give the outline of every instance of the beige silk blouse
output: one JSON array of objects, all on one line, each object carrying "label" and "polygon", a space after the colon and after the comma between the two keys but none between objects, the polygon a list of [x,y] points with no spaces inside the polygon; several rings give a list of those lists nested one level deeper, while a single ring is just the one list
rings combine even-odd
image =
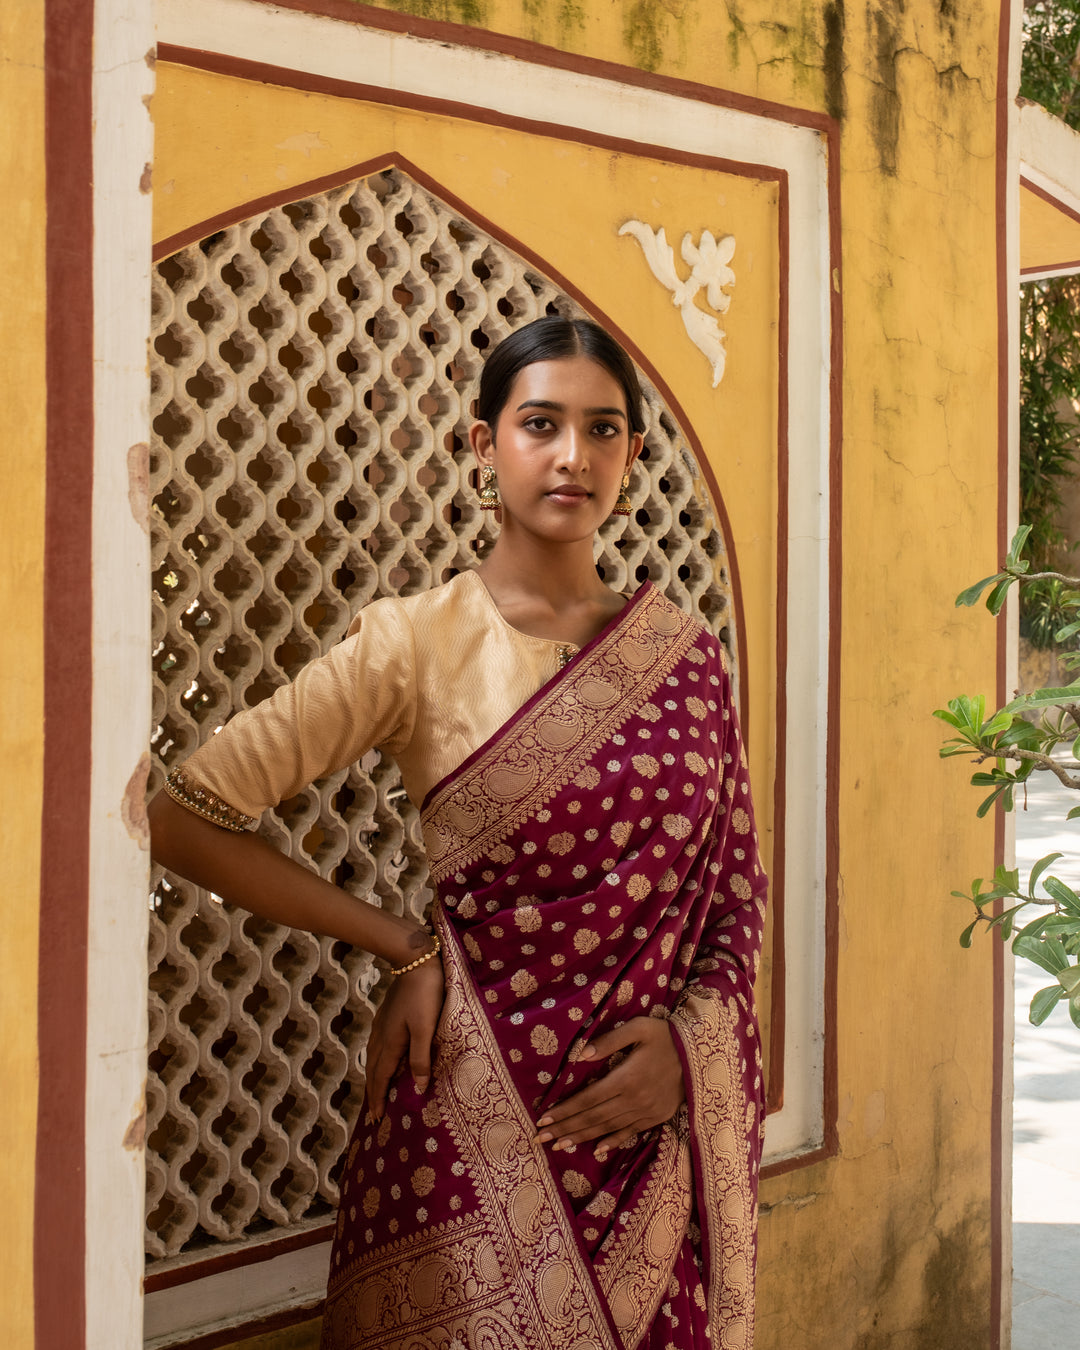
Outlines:
[{"label": "beige silk blouse", "polygon": [[[420,596],[378,599],[356,615],[343,642],[305,667],[295,681],[234,718],[185,762],[181,775],[189,786],[204,788],[236,811],[253,818],[312,782],[354,762],[373,746],[390,754],[397,762],[409,797],[418,807],[431,789],[497,731],[566,661],[561,652],[576,652],[574,645],[526,635],[505,622],[479,575],[471,570]],[[172,794],[187,805],[182,791]]]}]

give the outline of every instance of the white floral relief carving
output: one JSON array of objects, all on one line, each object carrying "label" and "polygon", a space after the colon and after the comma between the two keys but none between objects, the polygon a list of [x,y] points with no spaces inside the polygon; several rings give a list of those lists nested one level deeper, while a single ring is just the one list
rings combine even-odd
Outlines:
[{"label": "white floral relief carving", "polygon": [[692,269],[686,281],[680,278],[676,269],[673,247],[667,242],[664,227],[655,230],[639,220],[629,220],[620,227],[619,235],[631,235],[641,245],[647,262],[655,277],[671,292],[672,302],[680,311],[688,336],[709,361],[713,372],[712,387],[718,386],[724,372],[726,357],[724,345],[725,333],[714,316],[695,303],[698,293],[704,289],[706,302],[716,314],[726,313],[732,297],[723,289],[735,284],[735,274],[729,265],[735,249],[736,239],[731,234],[716,238],[708,229],[701,232],[699,243],[695,245],[689,232],[684,234],[680,249],[682,260]]}]

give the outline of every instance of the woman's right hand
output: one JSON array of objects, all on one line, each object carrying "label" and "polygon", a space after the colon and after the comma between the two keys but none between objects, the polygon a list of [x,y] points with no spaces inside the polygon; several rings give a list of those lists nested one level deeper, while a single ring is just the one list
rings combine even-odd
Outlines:
[{"label": "woman's right hand", "polygon": [[417,1091],[424,1093],[430,1083],[433,1039],[444,1001],[444,977],[441,959],[437,956],[396,978],[386,995],[374,1018],[368,1042],[366,1092],[369,1113],[375,1121],[381,1120],[384,1113],[391,1082],[406,1059]]}]

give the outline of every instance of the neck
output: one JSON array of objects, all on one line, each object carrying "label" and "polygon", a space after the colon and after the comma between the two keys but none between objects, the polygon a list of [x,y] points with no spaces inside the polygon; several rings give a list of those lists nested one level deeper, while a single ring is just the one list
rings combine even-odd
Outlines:
[{"label": "neck", "polygon": [[555,613],[570,609],[586,601],[610,597],[610,592],[596,573],[592,538],[560,544],[539,540],[517,531],[507,522],[490,553],[479,568],[489,589],[498,599],[501,594],[530,598],[548,607]]}]

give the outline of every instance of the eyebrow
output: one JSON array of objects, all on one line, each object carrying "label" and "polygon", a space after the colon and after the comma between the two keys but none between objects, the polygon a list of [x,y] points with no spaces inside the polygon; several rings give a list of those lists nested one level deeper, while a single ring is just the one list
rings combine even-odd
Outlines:
[{"label": "eyebrow", "polygon": [[[526,401],[519,405],[516,410],[520,411],[529,408],[537,408],[558,411],[565,411],[565,406],[560,403],[553,401],[535,399]],[[592,407],[583,409],[587,416],[601,415],[621,417],[625,420],[626,416],[624,411],[616,407]]]}]

